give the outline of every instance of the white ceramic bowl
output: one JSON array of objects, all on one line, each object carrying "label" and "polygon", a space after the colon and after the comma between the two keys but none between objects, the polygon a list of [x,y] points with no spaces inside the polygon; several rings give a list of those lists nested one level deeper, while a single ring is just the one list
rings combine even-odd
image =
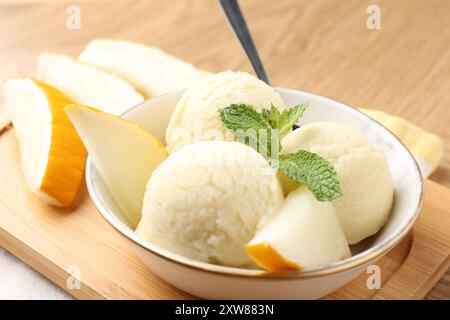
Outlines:
[{"label": "white ceramic bowl", "polygon": [[[388,222],[376,235],[351,248],[353,257],[315,270],[297,271],[268,276],[262,270],[251,270],[219,266],[198,261],[178,255],[158,247],[139,238],[126,223],[122,213],[109,193],[90,160],[88,158],[86,176],[89,193],[96,206],[105,219],[120,233],[127,238],[131,247],[145,264],[158,276],[177,287],[195,296],[212,299],[313,299],[321,297],[343,286],[365,270],[367,266],[374,264],[403,238],[411,228],[421,208],[423,187],[420,171],[412,155],[396,137],[381,125],[355,109],[329,99],[301,91],[279,88],[278,90],[287,106],[307,100],[311,103],[301,120],[300,125],[318,121],[328,121],[340,123],[353,127],[369,138],[374,143],[383,148],[386,154],[393,178],[395,192],[393,208]],[[174,108],[182,93],[177,92],[150,99],[125,113],[123,117],[136,122],[153,133],[160,141],[164,141],[165,130]]]}]

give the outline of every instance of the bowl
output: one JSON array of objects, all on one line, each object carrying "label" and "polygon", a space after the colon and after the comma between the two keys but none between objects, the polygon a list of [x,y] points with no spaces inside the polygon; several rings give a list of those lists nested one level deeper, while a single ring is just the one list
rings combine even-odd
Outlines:
[{"label": "bowl", "polygon": [[[212,299],[315,299],[326,295],[346,284],[375,263],[401,241],[411,228],[419,213],[422,204],[423,184],[419,168],[414,158],[402,143],[389,131],[380,124],[357,110],[338,102],[313,94],[291,89],[277,88],[286,105],[293,105],[306,100],[311,104],[300,121],[300,125],[318,121],[331,121],[351,126],[366,136],[375,144],[384,149],[393,179],[394,187],[394,201],[389,220],[377,234],[352,247],[353,257],[315,269],[294,271],[270,275],[261,270],[252,270],[221,266],[194,260],[165,250],[138,237],[129,226],[123,214],[102,181],[89,157],[87,162],[86,177],[89,193],[100,214],[128,241],[130,247],[152,272],[173,285],[197,297]],[[134,121],[150,131],[161,141],[165,141],[165,130],[176,104],[183,92],[179,91],[150,99],[124,113],[121,117]]]}]

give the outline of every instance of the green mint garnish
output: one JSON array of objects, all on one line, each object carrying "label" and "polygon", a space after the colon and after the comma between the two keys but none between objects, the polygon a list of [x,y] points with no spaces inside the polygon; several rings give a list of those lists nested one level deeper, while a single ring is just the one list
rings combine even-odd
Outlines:
[{"label": "green mint garnish", "polygon": [[251,106],[243,104],[231,104],[231,105],[220,110],[220,118],[225,127],[231,130],[237,138],[239,142],[243,143],[252,147],[263,155],[268,157],[271,156],[271,136],[272,132],[268,123],[261,113],[259,113]]},{"label": "green mint garnish", "polygon": [[297,152],[285,155],[281,155],[279,161],[279,169],[288,177],[298,183],[302,183],[308,187],[309,189],[319,201],[328,201],[336,198],[342,195],[336,172],[332,164],[322,157],[314,153],[304,150],[299,150]]},{"label": "green mint garnish", "polygon": [[264,118],[261,113],[259,113],[251,106],[243,104],[231,104],[231,105],[220,110],[220,118],[223,123],[228,129],[232,130],[241,129],[241,130],[252,129],[256,130],[269,128],[267,121]]},{"label": "green mint garnish", "polygon": [[[280,143],[282,137],[290,131],[292,127],[301,117],[309,104],[307,102],[288,108],[280,112],[277,108],[272,105],[270,109],[264,109],[258,113],[252,106],[244,104],[233,104],[219,110],[219,116],[225,127],[233,132],[239,141],[252,147],[266,158],[272,166],[276,165],[285,175],[296,182],[306,185],[319,201],[329,201],[342,195],[336,172],[330,162],[316,154],[304,150],[300,150],[294,153],[283,155],[278,159],[274,159],[278,152],[282,147]],[[273,147],[277,145],[278,149],[272,151]]]},{"label": "green mint garnish", "polygon": [[283,136],[290,131],[293,125],[296,124],[300,117],[302,116],[308,105],[308,102],[288,108],[281,112],[275,107],[272,105],[270,110],[265,109],[262,111],[262,115],[272,129],[278,129],[280,136]]}]

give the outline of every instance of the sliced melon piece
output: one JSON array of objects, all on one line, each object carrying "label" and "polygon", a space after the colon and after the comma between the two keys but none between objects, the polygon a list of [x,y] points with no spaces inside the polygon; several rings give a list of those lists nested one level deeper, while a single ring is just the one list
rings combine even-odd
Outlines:
[{"label": "sliced melon piece", "polygon": [[8,80],[5,84],[4,90],[5,96],[5,107],[12,119],[14,129],[20,145],[21,165],[28,188],[47,203],[58,206],[70,206],[75,198],[83,177],[85,164],[86,151],[75,129],[64,111],[65,104],[74,103],[57,90],[43,83],[28,79]]},{"label": "sliced melon piece", "polygon": [[192,65],[166,53],[159,49],[145,45],[126,41],[101,39],[91,41],[79,57],[80,61],[90,64],[112,73],[126,80],[147,97],[164,94],[168,92],[186,88],[209,73],[198,70]]},{"label": "sliced melon piece", "polygon": [[273,219],[263,226],[251,241],[245,247],[246,251],[259,266],[270,272],[278,272],[305,268],[309,269],[318,267],[345,259],[351,255],[347,241],[333,207],[330,202],[319,202],[306,187],[302,186],[289,194],[280,210]]},{"label": "sliced melon piece", "polygon": [[66,56],[54,54],[43,54],[38,57],[37,74],[38,79],[51,85],[60,90],[76,103],[91,106],[106,112],[116,114],[120,114],[132,107],[144,101],[144,98],[127,82],[113,75],[88,65],[76,61]]},{"label": "sliced melon piece", "polygon": [[65,110],[72,121],[93,160],[94,164],[107,187],[126,216],[130,225],[135,228],[140,220],[143,200],[147,182],[152,172],[168,155],[166,149],[151,133],[134,123],[113,115],[88,107],[73,105],[68,105]]}]

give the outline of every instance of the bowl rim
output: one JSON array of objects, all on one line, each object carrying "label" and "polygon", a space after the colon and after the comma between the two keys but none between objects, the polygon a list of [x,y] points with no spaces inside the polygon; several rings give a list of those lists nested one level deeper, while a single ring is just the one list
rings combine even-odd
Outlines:
[{"label": "bowl rim", "polygon": [[[375,259],[380,258],[401,241],[411,229],[421,210],[423,203],[423,196],[424,184],[420,169],[415,158],[397,136],[386,128],[382,124],[355,108],[335,100],[311,93],[289,88],[273,87],[277,92],[289,92],[309,96],[329,104],[337,104],[372,121],[377,126],[395,139],[403,148],[413,162],[420,188],[419,198],[414,213],[404,227],[396,234],[392,234],[378,244],[350,258],[313,269],[288,271],[280,273],[269,273],[263,270],[238,268],[216,265],[196,260],[168,251],[138,237],[136,233],[117,218],[110,208],[106,207],[97,195],[95,184],[92,173],[94,167],[89,154],[86,163],[86,178],[87,188],[91,199],[103,218],[117,231],[143,250],[160,258],[170,263],[174,263],[197,271],[216,274],[229,277],[241,277],[262,280],[288,280],[304,278],[312,278],[344,272],[361,266]],[[171,96],[181,95],[185,90],[178,90],[149,99],[127,110],[120,115],[122,117],[136,109],[151,103],[156,103]]]}]

